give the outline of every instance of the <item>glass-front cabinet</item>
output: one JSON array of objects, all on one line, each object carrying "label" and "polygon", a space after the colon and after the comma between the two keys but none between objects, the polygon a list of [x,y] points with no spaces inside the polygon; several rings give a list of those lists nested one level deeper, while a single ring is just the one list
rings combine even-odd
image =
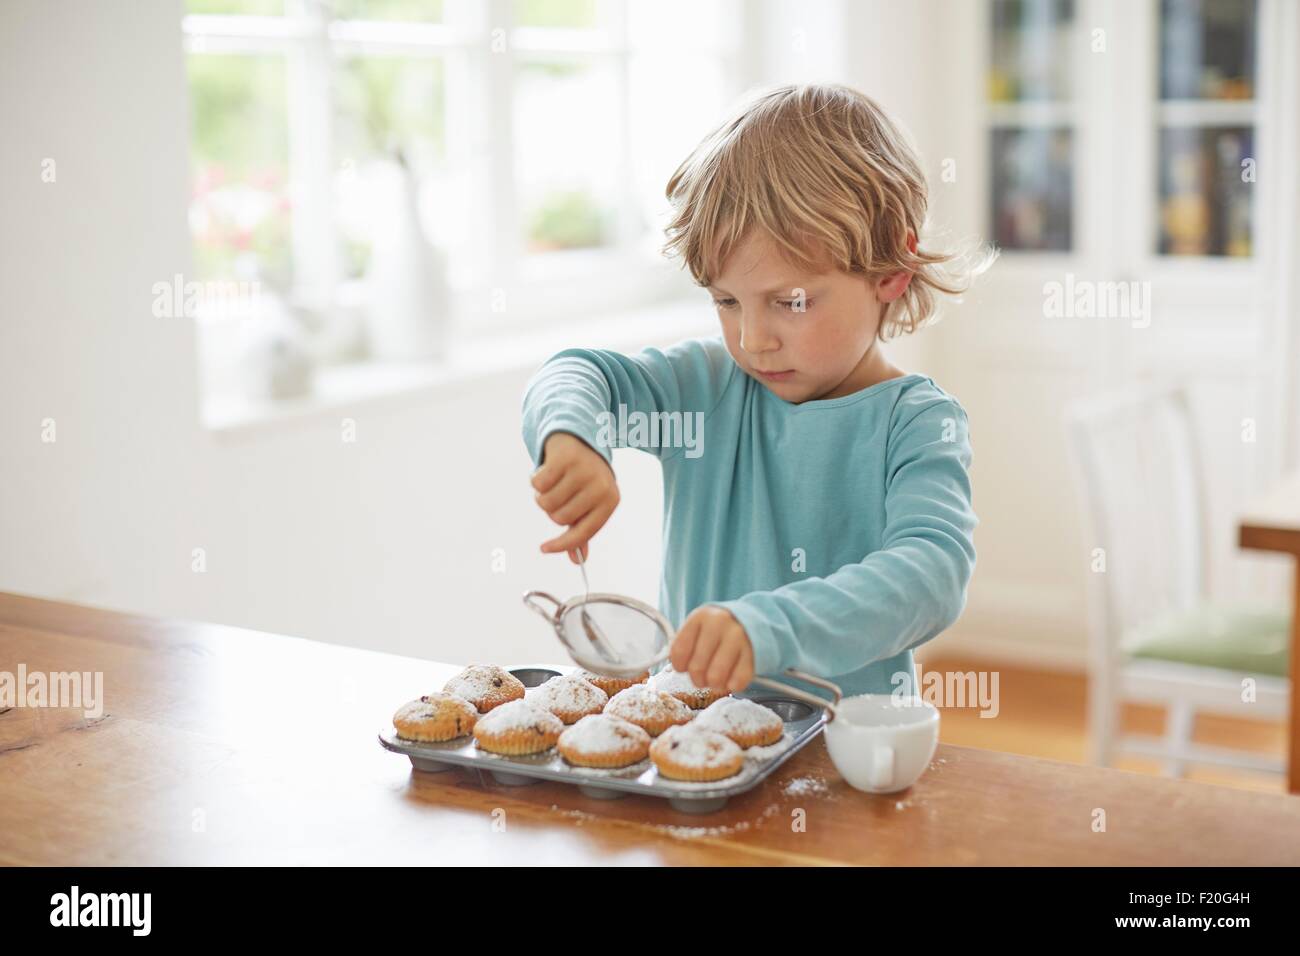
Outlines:
[{"label": "glass-front cabinet", "polygon": [[1253,254],[1252,207],[1256,168],[1255,145],[1258,28],[1258,0],[1161,0],[1158,25],[1159,47],[1157,66],[1159,87],[1157,165],[1158,186],[1157,251],[1161,255],[1247,257]]},{"label": "glass-front cabinet", "polygon": [[[1260,140],[1262,14],[1275,0],[986,0],[983,61],[987,204],[983,232],[1006,253],[1079,253],[1082,203],[1102,222],[1098,241],[1109,243],[1106,233],[1143,223],[1143,254],[1160,258],[1251,259],[1258,247],[1257,229]],[[1080,190],[1080,168],[1087,165],[1099,174],[1089,195]],[[1141,197],[1110,179],[1130,179],[1145,191]],[[1092,152],[1084,152],[1082,128],[1091,124]],[[1107,203],[1122,204],[1120,208],[1097,211]]]},{"label": "glass-front cabinet", "polygon": [[1069,252],[1072,247],[1075,85],[1071,68],[1078,29],[1074,0],[996,0],[990,6],[989,59],[987,77],[990,217],[986,234],[1003,250]]}]

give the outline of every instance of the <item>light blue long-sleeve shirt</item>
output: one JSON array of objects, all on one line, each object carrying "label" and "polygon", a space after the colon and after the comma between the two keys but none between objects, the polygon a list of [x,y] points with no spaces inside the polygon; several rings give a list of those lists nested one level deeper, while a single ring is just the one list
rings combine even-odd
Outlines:
[{"label": "light blue long-sleeve shirt", "polygon": [[535,465],[542,465],[545,438],[557,430],[575,434],[612,463],[612,447],[641,447],[660,458],[665,485],[660,609],[676,630],[699,605],[727,608],[743,626],[753,646],[755,673],[784,679],[789,666],[835,681],[847,696],[916,688],[912,649],[942,632],[960,617],[976,558],[972,534],[978,522],[971,501],[969,423],[963,407],[926,375],[908,374],[838,398],[788,403],[740,369],[718,335],[625,355],[607,350],[568,348],[549,358],[528,382],[522,404],[524,441]]}]

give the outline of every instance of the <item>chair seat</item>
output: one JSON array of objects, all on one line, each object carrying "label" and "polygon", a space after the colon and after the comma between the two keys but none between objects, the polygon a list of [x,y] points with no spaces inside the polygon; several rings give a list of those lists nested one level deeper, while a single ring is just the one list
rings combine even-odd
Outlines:
[{"label": "chair seat", "polygon": [[1174,613],[1132,630],[1120,641],[1123,651],[1135,658],[1170,661],[1248,673],[1286,677],[1288,673],[1290,617],[1286,611],[1249,607],[1239,607],[1202,604],[1192,609]]}]

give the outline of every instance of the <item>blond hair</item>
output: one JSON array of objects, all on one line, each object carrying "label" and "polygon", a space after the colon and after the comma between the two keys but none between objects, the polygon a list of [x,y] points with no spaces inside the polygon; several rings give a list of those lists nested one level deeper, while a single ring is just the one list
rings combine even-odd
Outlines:
[{"label": "blond hair", "polygon": [[[771,235],[790,264],[814,275],[832,268],[862,274],[872,281],[905,269],[914,275],[901,298],[883,305],[878,336],[883,339],[914,331],[937,316],[937,294],[964,293],[975,276],[990,265],[997,252],[981,246],[964,255],[923,251],[919,245],[927,210],[927,185],[913,146],[873,100],[849,87],[836,84],[785,85],[759,94],[707,136],[673,174],[665,191],[675,213],[666,230],[665,255],[682,257],[697,284],[709,286],[737,244],[753,226]],[[908,249],[908,232],[917,237],[917,251]]]}]

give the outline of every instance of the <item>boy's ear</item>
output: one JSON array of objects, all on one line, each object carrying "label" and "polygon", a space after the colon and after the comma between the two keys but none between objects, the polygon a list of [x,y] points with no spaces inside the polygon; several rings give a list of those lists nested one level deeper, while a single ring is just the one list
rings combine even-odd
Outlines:
[{"label": "boy's ear", "polygon": [[[902,270],[883,277],[877,285],[876,292],[877,301],[890,303],[902,295],[908,287],[913,275],[912,271]],[[907,238],[907,248],[915,255],[918,246],[917,239],[914,233],[909,230]]]}]

